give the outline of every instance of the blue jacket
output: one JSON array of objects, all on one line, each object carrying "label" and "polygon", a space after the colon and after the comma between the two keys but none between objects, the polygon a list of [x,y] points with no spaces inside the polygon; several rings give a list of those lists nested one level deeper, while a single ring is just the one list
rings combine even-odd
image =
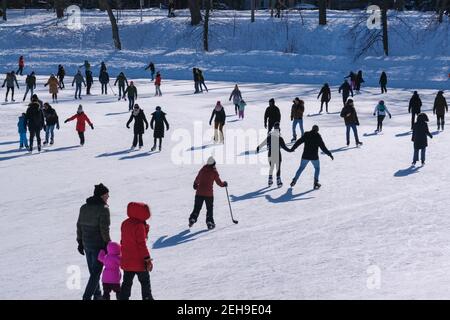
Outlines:
[{"label": "blue jacket", "polygon": [[18,128],[18,133],[26,133],[27,131],[26,126],[26,122],[25,115],[24,117],[23,115],[19,117],[19,120],[17,124]]}]

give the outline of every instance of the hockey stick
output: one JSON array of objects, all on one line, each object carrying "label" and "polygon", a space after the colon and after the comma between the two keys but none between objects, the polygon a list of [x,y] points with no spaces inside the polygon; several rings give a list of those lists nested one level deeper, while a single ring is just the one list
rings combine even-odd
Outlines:
[{"label": "hockey stick", "polygon": [[233,217],[230,201],[228,193],[228,190],[226,186],[225,189],[226,187],[226,192],[229,206],[231,217],[231,218],[233,222],[233,223],[238,224],[238,221],[233,218]]}]

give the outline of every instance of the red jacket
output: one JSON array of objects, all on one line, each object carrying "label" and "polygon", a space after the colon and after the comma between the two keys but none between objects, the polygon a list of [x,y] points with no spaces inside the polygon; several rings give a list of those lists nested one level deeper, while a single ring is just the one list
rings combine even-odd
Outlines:
[{"label": "red jacket", "polygon": [[196,195],[201,196],[209,197],[213,197],[213,186],[214,180],[219,186],[224,187],[225,185],[221,180],[217,171],[215,167],[210,165],[205,165],[199,172],[193,184],[196,186]]},{"label": "red jacket", "polygon": [[24,67],[24,59],[23,58],[19,58],[19,67]]},{"label": "red jacket", "polygon": [[157,85],[161,85],[161,76],[159,75],[157,75],[155,79],[155,80],[154,84]]},{"label": "red jacket", "polygon": [[151,214],[148,205],[141,203],[136,203],[132,202],[128,204],[127,210],[127,214],[129,218],[124,221],[121,226],[121,248],[122,252],[121,267],[124,271],[128,271],[139,272],[146,271],[145,262],[144,263],[145,258],[149,258],[150,254],[146,244],[149,230],[149,225],[145,222],[150,218]]},{"label": "red jacket", "polygon": [[92,126],[92,122],[90,120],[84,112],[80,113],[78,113],[67,119],[66,121],[71,121],[77,118],[76,131],[80,132],[84,132],[85,130],[85,122],[88,122],[89,125]]}]

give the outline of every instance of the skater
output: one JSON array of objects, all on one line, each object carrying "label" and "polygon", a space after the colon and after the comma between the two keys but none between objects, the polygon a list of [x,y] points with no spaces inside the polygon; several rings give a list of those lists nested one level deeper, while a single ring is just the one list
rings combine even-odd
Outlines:
[{"label": "skater", "polygon": [[107,252],[103,249],[100,250],[98,257],[98,261],[101,262],[104,266],[102,277],[103,293],[103,300],[110,300],[110,295],[111,291],[114,291],[116,295],[116,299],[119,300],[120,298],[120,293],[121,285],[120,287],[121,274],[120,270],[121,256],[121,248],[119,244],[111,241],[107,245]]},{"label": "skater", "polygon": [[241,100],[238,105],[239,109],[239,119],[244,119],[244,113],[246,105],[246,104],[244,100]]},{"label": "skater", "polygon": [[17,75],[21,74],[19,75],[23,76],[23,70],[25,66],[24,58],[25,57],[21,56],[20,55],[18,65],[19,67],[16,73]]},{"label": "skater", "polygon": [[171,17],[175,17],[174,11],[175,7],[175,5],[174,0],[169,0],[168,9],[168,15],[169,19]]},{"label": "skater", "polygon": [[438,91],[438,92],[435,99],[433,109],[433,114],[436,114],[437,118],[437,126],[438,130],[444,130],[445,118],[445,113],[448,112],[448,107],[447,102],[443,94],[445,92],[441,91]]},{"label": "skater", "polygon": [[281,152],[281,148],[288,152],[291,152],[289,148],[287,147],[283,138],[281,137],[279,123],[275,123],[272,131],[268,135],[266,139],[257,147],[256,152],[259,153],[260,149],[265,145],[267,146],[268,154],[268,159],[270,167],[269,171],[268,182],[268,187],[272,186],[273,182],[273,172],[276,165],[277,168],[276,174],[277,180],[277,185],[279,188],[283,186],[281,179],[281,165],[282,159]]},{"label": "skater", "polygon": [[225,181],[222,182],[219,176],[219,174],[216,168],[216,160],[211,156],[207,159],[207,164],[202,167],[197,176],[194,182],[193,187],[196,192],[195,199],[194,208],[189,218],[189,228],[191,228],[197,221],[199,214],[204,202],[206,203],[207,212],[206,216],[206,220],[207,228],[210,230],[215,228],[215,224],[213,216],[213,201],[214,203],[213,186],[214,182],[221,187],[227,187],[228,183]]},{"label": "skater", "polygon": [[413,95],[410,100],[408,109],[408,113],[411,113],[411,130],[413,130],[414,123],[415,123],[415,116],[421,113],[421,110],[422,102],[419,96],[417,91],[414,91]]},{"label": "skater", "polygon": [[386,115],[386,112],[389,116],[389,118],[392,118],[392,116],[388,109],[387,108],[384,101],[382,100],[381,100],[374,109],[373,116],[377,116],[377,129],[374,131],[377,133],[382,131],[382,124],[384,119]]},{"label": "skater", "polygon": [[242,99],[241,91],[239,89],[237,84],[235,84],[235,86],[229,97],[229,101],[233,100],[233,103],[235,107],[235,114],[238,115],[239,105],[239,103]]},{"label": "skater", "polygon": [[202,70],[201,69],[197,69],[198,74],[199,78],[199,84],[201,92],[203,92],[203,88],[202,87],[204,86],[207,93],[208,91],[208,90],[206,86]]},{"label": "skater", "polygon": [[43,113],[37,100],[37,97],[33,97],[31,102],[28,106],[26,113],[26,121],[30,135],[30,139],[29,150],[30,154],[33,150],[33,146],[34,138],[36,137],[37,144],[39,153],[41,150],[41,141],[40,132],[44,126],[44,118]]},{"label": "skater", "polygon": [[346,104],[342,110],[341,111],[340,116],[344,119],[346,127],[346,145],[349,146],[350,142],[350,129],[352,129],[354,134],[356,145],[357,146],[362,145],[362,142],[360,142],[358,137],[357,126],[359,126],[359,121],[357,115],[356,109],[354,107],[353,101],[352,99],[348,99]]},{"label": "skater", "polygon": [[80,140],[80,146],[83,146],[85,142],[85,138],[84,134],[85,130],[85,123],[87,122],[93,131],[94,127],[92,123],[86,114],[84,113],[82,105],[79,105],[78,109],[76,114],[67,119],[66,119],[64,123],[66,123],[75,119],[77,119],[76,128],[76,132],[77,130]]},{"label": "skater", "polygon": [[116,80],[113,86],[116,86],[118,81],[119,85],[119,96],[118,100],[121,100],[122,96],[125,98],[125,83],[127,87],[129,86],[128,81],[126,77],[123,72],[119,72],[121,73],[116,77]]},{"label": "skater", "polygon": [[129,111],[133,110],[133,105],[134,107],[135,100],[137,100],[137,89],[134,85],[134,82],[130,80],[130,84],[126,89],[123,94],[123,99],[125,99],[126,101],[125,95],[127,94],[129,102]]},{"label": "skater", "polygon": [[166,126],[166,130],[169,130],[169,124],[167,120],[166,119],[166,115],[167,114],[162,111],[160,106],[156,106],[156,111],[152,113],[152,117],[150,122],[150,126],[153,131],[154,129],[154,142],[153,146],[150,151],[152,151],[156,150],[156,145],[158,139],[159,141],[159,151],[161,151],[162,143],[162,138],[164,138],[164,125]]},{"label": "skater", "polygon": [[280,0],[276,0],[275,6],[276,12],[275,17],[277,18],[281,18],[281,11],[282,5]]},{"label": "skater", "polygon": [[44,106],[42,99],[41,101],[36,94],[33,94],[31,100],[32,102],[33,100],[36,101],[39,105],[39,109],[42,110],[43,110],[43,106]]},{"label": "skater", "polygon": [[346,79],[343,83],[339,88],[339,93],[341,93],[342,91],[343,104],[345,107],[348,97],[349,99],[350,93],[353,98],[354,94],[352,88]]},{"label": "skater", "polygon": [[355,88],[357,93],[358,93],[359,95],[360,91],[361,84],[365,82],[362,75],[362,71],[360,70],[359,70],[355,78]]},{"label": "skater", "polygon": [[16,75],[15,75],[14,71],[11,72],[6,74],[6,77],[3,83],[2,88],[6,86],[5,85],[7,86],[7,90],[5,100],[5,102],[8,102],[8,95],[11,90],[11,101],[14,102],[15,102],[14,97],[14,83],[16,84],[17,88],[18,89],[19,89],[19,85],[17,81]]},{"label": "skater", "polygon": [[272,97],[269,101],[269,106],[266,108],[264,116],[264,127],[269,130],[267,131],[269,132],[271,131],[275,123],[280,122],[281,118],[281,114],[279,108],[275,105],[275,101]]},{"label": "skater", "polygon": [[328,103],[330,102],[331,98],[331,91],[329,87],[328,83],[325,83],[321,89],[317,97],[318,100],[320,96],[321,98],[321,104],[319,113],[322,113],[323,109],[323,104],[325,103],[326,108],[326,112],[329,113],[328,108]]},{"label": "skater", "polygon": [[421,162],[423,166],[425,163],[425,158],[426,148],[428,145],[427,140],[427,136],[432,139],[433,137],[429,130],[427,123],[429,120],[425,113],[420,113],[417,117],[417,122],[413,125],[412,140],[414,144],[414,152],[412,165],[415,165],[419,158],[419,151],[421,151]]},{"label": "skater", "polygon": [[99,283],[103,267],[101,263],[98,259],[101,250],[107,247],[107,244],[111,242],[110,235],[110,213],[108,205],[109,189],[101,183],[94,186],[94,194],[86,200],[86,203],[81,206],[77,223],[77,235],[78,251],[81,255],[85,255],[90,276],[83,295],[83,300],[101,300],[102,296]]},{"label": "skater", "polygon": [[148,66],[144,69],[146,70],[150,70],[151,74],[151,81],[154,81],[155,67],[153,63],[154,62],[150,62]]},{"label": "skater", "polygon": [[52,101],[57,103],[57,97],[59,85],[59,83],[54,74],[52,74],[47,82],[44,86],[44,87],[49,86],[49,93],[52,94]]},{"label": "skater", "polygon": [[56,110],[51,107],[50,104],[46,103],[44,105],[43,111],[45,122],[45,137],[44,146],[46,146],[49,142],[49,136],[50,138],[50,145],[54,145],[54,133],[55,125],[58,131],[60,128],[58,114],[57,116]]},{"label": "skater", "polygon": [[81,99],[82,83],[86,88],[86,83],[81,73],[81,71],[78,71],[76,75],[74,76],[72,84],[72,88],[76,83],[75,98],[76,99]]},{"label": "skater", "polygon": [[57,77],[60,84],[60,89],[64,89],[65,88],[64,79],[66,74],[65,71],[64,67],[60,64],[61,65],[58,65]]},{"label": "skater", "polygon": [[85,60],[83,65],[79,66],[79,68],[84,68],[85,70],[85,75],[87,79],[87,71],[91,71],[91,66],[89,62],[87,61],[89,60]]},{"label": "skater", "polygon": [[101,64],[99,74],[100,76],[102,73],[107,71],[107,66],[106,68],[105,62],[102,61]]},{"label": "skater", "polygon": [[121,267],[124,271],[120,297],[121,300],[129,300],[134,277],[137,275],[139,281],[141,285],[142,300],[153,300],[150,279],[150,273],[153,269],[153,265],[151,256],[146,244],[148,238],[149,226],[146,222],[151,216],[150,210],[147,204],[143,203],[130,202],[127,207],[127,212],[128,218],[121,224]]},{"label": "skater", "polygon": [[211,117],[209,121],[209,125],[211,126],[213,118],[214,118],[214,142],[217,143],[224,143],[224,140],[223,127],[225,124],[226,116],[225,111],[220,101],[217,101],[216,105],[211,115]]},{"label": "skater", "polygon": [[200,93],[200,79],[199,75],[198,70],[197,68],[193,68],[193,72],[194,84],[195,90],[194,94]]},{"label": "skater", "polygon": [[381,74],[379,81],[380,86],[381,90],[381,94],[387,93],[387,75],[384,70]]},{"label": "skater", "polygon": [[88,70],[87,72],[86,70],[86,95],[91,95],[91,89],[94,82],[92,74],[92,71]]},{"label": "skater", "polygon": [[156,74],[155,80],[154,85],[155,83],[155,96],[162,96],[162,93],[160,89],[161,83],[161,76],[159,70]]},{"label": "skater", "polygon": [[30,92],[30,96],[33,96],[34,92],[34,91],[36,88],[36,80],[35,73],[34,71],[30,73],[32,74],[27,75],[25,82],[26,82],[26,91],[23,98],[23,100],[24,102],[28,94],[28,92]]},{"label": "skater", "polygon": [[297,96],[293,101],[293,104],[291,108],[292,133],[293,135],[291,142],[295,142],[297,139],[296,129],[297,125],[300,127],[301,137],[304,133],[303,122],[303,115],[305,110],[304,105],[304,101],[299,99]]},{"label": "skater", "polygon": [[18,131],[20,139],[20,144],[19,149],[23,149],[24,147],[27,149],[29,149],[27,137],[26,132],[27,134],[27,127],[26,118],[26,114],[24,113],[22,113],[20,117],[19,115],[17,126],[18,126]]},{"label": "skater", "polygon": [[345,79],[349,79],[350,83],[352,89],[354,90],[356,86],[356,76],[354,72],[352,71],[350,71],[349,75],[344,78]]},{"label": "skater", "polygon": [[319,132],[319,127],[316,125],[314,125],[311,131],[305,133],[294,145],[291,149],[291,153],[304,142],[304,149],[300,165],[290,185],[292,187],[294,187],[301,174],[306,167],[310,161],[313,165],[315,170],[314,175],[314,180],[313,189],[318,189],[322,186],[319,182],[320,166],[320,162],[318,154],[318,150],[319,148],[333,160],[335,159],[332,154],[326,147]]},{"label": "skater", "polygon": [[102,91],[102,95],[103,94],[107,95],[108,94],[107,89],[109,82],[110,81],[108,72],[106,70],[102,70],[99,76],[99,80],[101,84]]},{"label": "skater", "polygon": [[[129,128],[130,123],[134,120],[134,136],[132,145],[131,150],[135,149],[139,139],[139,148],[140,150],[143,146],[143,139],[142,135],[143,135],[145,130],[147,130],[148,130],[149,125],[144,112],[139,106],[138,104],[135,104],[133,108],[133,112],[131,114],[126,126],[129,130],[130,126]],[[144,122],[145,124],[145,129],[144,128]]]}]

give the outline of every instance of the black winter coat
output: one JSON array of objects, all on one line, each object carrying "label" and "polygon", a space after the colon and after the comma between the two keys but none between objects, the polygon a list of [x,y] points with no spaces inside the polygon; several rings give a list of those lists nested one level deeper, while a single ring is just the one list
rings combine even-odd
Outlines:
[{"label": "black winter coat", "polygon": [[32,88],[35,89],[36,87],[36,77],[33,75],[28,75],[26,78],[26,84],[28,88]]},{"label": "black winter coat", "polygon": [[321,95],[321,102],[329,102],[331,99],[331,91],[329,87],[330,86],[323,86],[320,91],[317,97],[318,99]]},{"label": "black winter coat", "polygon": [[387,83],[387,76],[385,72],[382,72],[381,76],[380,77],[379,84],[383,86],[385,86]]},{"label": "black winter coat", "polygon": [[26,122],[28,127],[30,131],[35,130],[41,130],[44,126],[44,117],[43,113],[40,108],[39,103],[33,102],[31,103],[30,103],[26,112]]},{"label": "black winter coat", "polygon": [[134,134],[143,134],[144,132],[144,123],[147,130],[149,125],[144,112],[142,108],[136,116],[132,112],[130,117],[126,125],[128,127],[133,120],[134,118]]},{"label": "black winter coat", "polygon": [[448,107],[447,102],[444,96],[442,95],[437,95],[434,102],[433,111],[436,115],[441,116],[445,115],[446,110],[448,113]]},{"label": "black winter coat", "polygon": [[164,123],[166,126],[167,130],[169,130],[169,124],[165,116],[167,114],[162,111],[156,111],[152,113],[152,118],[150,124],[151,128],[154,129],[154,133],[153,137],[156,138],[163,138],[164,136]]},{"label": "black winter coat", "polygon": [[94,81],[93,79],[92,72],[89,70],[87,70],[86,73],[86,80],[87,84],[91,84],[92,85]]},{"label": "black winter coat", "polygon": [[281,114],[279,108],[275,105],[268,105],[270,106],[266,108],[264,118],[264,125],[267,126],[267,121],[269,125],[269,126],[273,126],[276,122],[280,122],[281,118]]},{"label": "black winter coat", "polygon": [[100,74],[99,79],[100,83],[105,84],[109,83],[109,74],[105,71],[104,71]]},{"label": "black winter coat", "polygon": [[43,112],[46,123],[47,126],[58,125],[59,128],[59,119],[55,109],[54,109],[50,107],[46,110],[44,108]]},{"label": "black winter coat", "polygon": [[305,144],[304,149],[302,156],[302,159],[309,160],[319,160],[318,151],[319,147],[323,152],[329,156],[331,156],[331,152],[327,149],[322,139],[321,135],[317,132],[313,131],[309,131],[304,134],[301,138],[297,140],[292,148],[292,152],[299,146],[303,143]]},{"label": "black winter coat", "polygon": [[210,126],[214,117],[215,117],[215,122],[217,122],[223,125],[225,125],[226,114],[225,113],[224,108],[220,108],[222,109],[220,111],[216,111],[215,107],[212,113],[211,117],[209,121]]},{"label": "black winter coat", "polygon": [[351,92],[351,96],[353,96],[353,92],[352,88],[348,82],[346,81],[340,86],[339,91],[340,94],[342,90],[342,95],[348,97],[350,94]]},{"label": "black winter coat", "polygon": [[359,121],[357,116],[356,109],[352,106],[346,105],[341,111],[340,115],[343,119],[344,117],[345,125],[350,125],[354,124],[359,125]]},{"label": "black winter coat", "polygon": [[278,151],[279,155],[279,159],[281,163],[282,158],[281,153],[281,149],[283,149],[288,152],[291,152],[287,146],[284,140],[279,134],[272,131],[272,132],[268,134],[267,138],[257,147],[260,148],[265,144],[266,144],[268,152],[268,157],[271,158],[272,152],[272,138],[276,139],[278,138],[279,139],[278,144],[278,150],[275,150],[275,152]]},{"label": "black winter coat", "polygon": [[412,98],[410,100],[409,105],[408,112],[417,114],[421,112],[422,101],[421,100],[418,94],[413,94]]},{"label": "black winter coat", "polygon": [[425,116],[426,117],[421,117],[419,116],[416,123],[414,124],[413,129],[412,140],[414,143],[414,148],[417,149],[422,149],[428,146],[427,141],[427,136],[431,138],[433,138],[432,137],[425,119],[429,119]]},{"label": "black winter coat", "polygon": [[125,87],[125,83],[128,87],[128,81],[125,75],[121,74],[120,73],[117,77],[115,82],[114,85],[116,85],[118,81],[120,87]]},{"label": "black winter coat", "polygon": [[110,220],[110,212],[108,207],[100,197],[93,196],[87,199],[85,204],[80,209],[77,225],[77,239],[78,243],[82,243],[85,249],[102,249],[106,248],[107,244],[111,239],[109,234]]}]

